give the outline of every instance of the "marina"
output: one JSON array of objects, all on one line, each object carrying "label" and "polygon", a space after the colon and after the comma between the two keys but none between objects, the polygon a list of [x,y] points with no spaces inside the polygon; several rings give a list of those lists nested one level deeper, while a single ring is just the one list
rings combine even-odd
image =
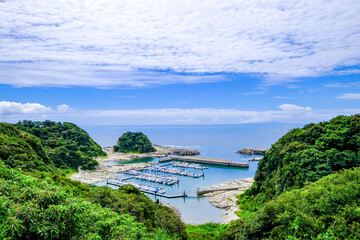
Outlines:
[{"label": "marina", "polygon": [[208,169],[208,167],[203,166],[199,164],[195,164],[195,163],[190,164],[186,162],[180,162],[172,161],[172,162],[168,164],[171,165],[175,167],[192,168],[200,170]]},{"label": "marina", "polygon": [[176,183],[179,183],[179,179],[175,177],[165,176],[163,176],[155,174],[141,172],[137,170],[131,170],[125,173],[131,175],[136,176],[132,178],[134,178],[142,180],[145,180],[150,182],[154,182],[167,185],[172,185]]},{"label": "marina", "polygon": [[149,194],[161,197],[168,198],[183,198],[187,197],[187,195],[184,190],[183,194],[167,195],[164,193],[166,192],[165,189],[153,187],[148,186],[140,184],[137,184],[133,182],[123,181],[120,179],[115,179],[110,181],[108,179],[106,182],[107,185],[111,185],[119,187],[127,185],[131,185],[139,189],[139,191]]},{"label": "marina", "polygon": [[160,172],[185,176],[196,178],[203,177],[204,175],[204,173],[196,173],[182,170],[175,168],[171,168],[160,166],[152,166],[145,169],[149,171]]}]

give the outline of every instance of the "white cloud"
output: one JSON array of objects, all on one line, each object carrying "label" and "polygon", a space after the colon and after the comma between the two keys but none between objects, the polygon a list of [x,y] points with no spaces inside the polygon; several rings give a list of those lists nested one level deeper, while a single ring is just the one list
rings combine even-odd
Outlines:
[{"label": "white cloud", "polygon": [[313,109],[310,107],[305,107],[299,106],[292,104],[283,104],[279,106],[278,107],[284,111],[309,111]]},{"label": "white cloud", "polygon": [[27,115],[30,114],[41,114],[50,112],[53,110],[49,107],[46,107],[40,104],[36,103],[26,103],[24,104],[15,102],[1,101],[0,104],[0,114],[3,115],[23,114]]},{"label": "white cloud", "polygon": [[210,77],[169,74],[152,70],[165,70],[195,74],[223,72],[256,74],[268,76],[264,79],[272,84],[288,82],[289,78],[330,74],[347,74],[359,71],[355,66],[360,65],[360,14],[360,0],[329,1],[325,0],[305,1],[271,0],[267,1],[257,0],[248,1],[214,0],[201,1],[183,0],[164,1],[156,0],[123,1],[99,0],[78,1],[70,0],[58,1],[22,0],[17,1],[0,1],[0,63],[0,83],[21,86],[86,86],[105,87],[117,85],[136,87],[157,84],[205,82],[210,81],[224,81],[222,77]]},{"label": "white cloud", "polygon": [[304,107],[291,104],[283,104],[278,106],[279,110],[247,111],[236,109],[226,109],[204,108],[191,109],[181,108],[121,110],[79,110],[71,109],[67,104],[59,105],[56,111],[37,103],[26,103],[24,104],[4,101],[0,103],[0,114],[6,115],[6,121],[11,122],[16,122],[23,119],[42,120],[49,119],[55,121],[62,121],[73,122],[80,125],[97,125],[101,126],[110,125],[185,125],[189,124],[194,125],[215,124],[234,124],[257,123],[272,122],[295,123],[305,123],[323,121],[340,114],[350,115],[360,112],[360,109],[320,110],[314,110],[309,107]]},{"label": "white cloud", "polygon": [[342,95],[336,98],[340,99],[360,99],[360,93],[346,93]]},{"label": "white cloud", "polygon": [[64,104],[60,105],[57,106],[57,111],[60,112],[66,112],[72,109],[69,107],[71,106]]}]

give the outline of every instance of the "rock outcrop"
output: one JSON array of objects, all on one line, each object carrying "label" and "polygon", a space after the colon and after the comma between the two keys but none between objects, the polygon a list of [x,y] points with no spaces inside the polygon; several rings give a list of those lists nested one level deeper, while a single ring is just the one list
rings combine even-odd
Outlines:
[{"label": "rock outcrop", "polygon": [[[222,223],[228,223],[239,218],[235,212],[240,210],[236,203],[237,199],[236,195],[243,193],[246,189],[250,188],[254,181],[254,178],[246,178],[246,179],[228,182],[217,185],[209,187],[215,190],[215,191],[203,195],[207,197],[210,197],[209,201],[213,206],[226,210],[222,214]],[[231,188],[236,186],[237,190],[220,191],[216,191],[217,189]]]},{"label": "rock outcrop", "polygon": [[266,149],[258,148],[244,148],[242,149],[237,151],[236,153],[239,154],[257,155],[262,155]]},{"label": "rock outcrop", "polygon": [[199,155],[200,153],[199,151],[191,149],[173,149],[173,154],[177,155],[190,156]]}]

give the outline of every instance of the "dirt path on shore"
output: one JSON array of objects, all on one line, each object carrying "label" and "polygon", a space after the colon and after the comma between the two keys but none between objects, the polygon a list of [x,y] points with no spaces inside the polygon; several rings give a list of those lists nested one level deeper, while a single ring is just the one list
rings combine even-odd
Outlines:
[{"label": "dirt path on shore", "polygon": [[235,187],[239,188],[235,190],[216,191],[204,194],[203,196],[210,197],[209,201],[213,206],[226,210],[222,214],[222,223],[228,223],[234,220],[239,219],[235,212],[240,210],[236,202],[237,200],[236,195],[243,193],[246,190],[251,187],[254,181],[254,178],[246,178],[246,179],[227,182],[217,185],[212,186],[208,189],[217,189]]}]

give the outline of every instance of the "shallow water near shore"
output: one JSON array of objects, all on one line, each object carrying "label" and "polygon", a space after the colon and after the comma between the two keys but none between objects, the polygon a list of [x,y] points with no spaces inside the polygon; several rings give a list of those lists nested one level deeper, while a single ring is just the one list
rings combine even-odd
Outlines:
[{"label": "shallow water near shore", "polygon": [[[279,138],[290,129],[299,126],[283,124],[268,125],[266,124],[252,124],[250,125],[200,126],[132,126],[110,127],[84,127],[87,132],[100,144],[104,147],[114,145],[118,137],[126,131],[140,131],[148,136],[152,143],[167,146],[183,148],[191,148],[196,149],[201,153],[200,156],[216,158],[229,159],[236,162],[247,162],[258,155],[250,155],[236,154],[235,152],[240,149],[246,147],[255,147],[268,148]],[[185,191],[189,196],[185,198],[168,199],[147,194],[153,200],[158,199],[162,202],[168,202],[180,211],[182,220],[187,224],[199,224],[211,222],[221,222],[221,213],[224,211],[213,206],[208,202],[208,198],[196,198],[196,190],[199,188],[205,188],[225,182],[242,179],[255,176],[258,162],[249,162],[249,168],[239,168],[208,165],[208,169],[204,170],[204,177],[196,178],[174,175],[180,179],[179,184],[169,186],[137,180],[130,180],[149,186],[156,186],[163,187],[168,195],[181,194]],[[125,163],[119,162],[107,162],[106,165],[115,165],[142,162],[159,161],[155,158],[146,158],[144,159],[136,159],[130,162]],[[203,171],[189,168],[185,168],[188,171],[200,173]],[[119,177],[128,177],[129,175],[119,173]],[[107,182],[100,182],[95,185],[105,185]],[[162,175],[168,175],[163,173],[155,173]]]}]

